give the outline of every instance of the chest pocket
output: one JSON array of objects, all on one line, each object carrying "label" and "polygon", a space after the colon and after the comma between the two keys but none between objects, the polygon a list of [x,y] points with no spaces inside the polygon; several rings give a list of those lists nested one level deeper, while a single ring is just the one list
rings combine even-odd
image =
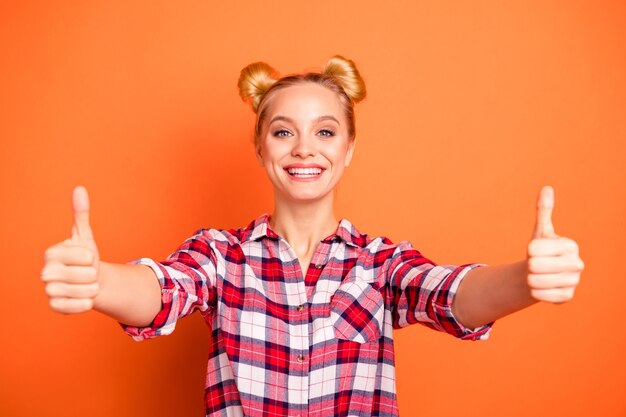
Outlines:
[{"label": "chest pocket", "polygon": [[330,316],[334,329],[335,337],[360,343],[364,343],[377,340],[381,337],[384,314],[384,304],[377,283],[368,283],[360,280],[343,283],[330,300]]}]

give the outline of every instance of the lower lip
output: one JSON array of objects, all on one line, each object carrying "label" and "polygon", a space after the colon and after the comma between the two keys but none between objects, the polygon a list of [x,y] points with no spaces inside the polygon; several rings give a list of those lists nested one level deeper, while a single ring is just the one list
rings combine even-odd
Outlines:
[{"label": "lower lip", "polygon": [[319,174],[312,176],[297,176],[289,174],[290,173],[286,171],[289,178],[294,181],[303,182],[311,182],[316,180],[320,178],[324,171],[323,171]]}]

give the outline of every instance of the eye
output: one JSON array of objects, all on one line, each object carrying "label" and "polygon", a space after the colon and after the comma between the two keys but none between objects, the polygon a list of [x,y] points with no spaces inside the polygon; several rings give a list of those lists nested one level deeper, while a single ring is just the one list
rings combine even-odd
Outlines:
[{"label": "eye", "polygon": [[281,129],[273,132],[273,136],[278,137],[287,137],[292,136],[291,132],[285,129]]},{"label": "eye", "polygon": [[335,136],[335,131],[328,129],[323,129],[318,132],[318,133],[320,136],[327,137],[331,137]]}]

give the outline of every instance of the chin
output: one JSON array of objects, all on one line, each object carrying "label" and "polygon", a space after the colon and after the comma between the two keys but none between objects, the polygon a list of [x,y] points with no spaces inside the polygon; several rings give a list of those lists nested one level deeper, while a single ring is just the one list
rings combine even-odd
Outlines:
[{"label": "chin", "polygon": [[288,200],[296,202],[308,202],[312,203],[328,198],[329,195],[332,195],[332,192],[325,193],[315,192],[314,193],[312,189],[311,192],[286,193],[283,194]]},{"label": "chin", "polygon": [[290,195],[289,198],[290,200],[300,202],[312,202],[310,203],[316,202],[321,200],[325,197],[324,196],[316,195]]}]

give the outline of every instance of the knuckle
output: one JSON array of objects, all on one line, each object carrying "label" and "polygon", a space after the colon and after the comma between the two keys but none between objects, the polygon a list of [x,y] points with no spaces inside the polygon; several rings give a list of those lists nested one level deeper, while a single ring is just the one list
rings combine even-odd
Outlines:
[{"label": "knuckle", "polygon": [[576,272],[580,273],[584,268],[584,263],[579,257],[575,256],[568,258],[568,262],[565,266],[568,270],[572,272]]},{"label": "knuckle", "polygon": [[82,261],[87,264],[92,264],[94,260],[94,256],[92,252],[88,248],[82,247],[80,249],[80,256]]},{"label": "knuckle", "polygon": [[46,283],[45,290],[46,294],[50,297],[54,297],[57,293],[57,285],[54,285],[57,283],[48,283],[47,285]]},{"label": "knuckle", "polygon": [[566,303],[571,300],[572,297],[566,292],[564,291],[562,292],[561,292],[555,297],[554,304],[562,304]]},{"label": "knuckle", "polygon": [[44,252],[44,262],[47,263],[53,260],[55,257],[56,250],[56,246],[54,246],[47,248]]},{"label": "knuckle", "polygon": [[51,309],[59,313],[66,314],[80,313],[85,312],[93,308],[93,301],[91,298],[73,299],[62,298],[58,297],[54,297],[49,300],[49,304]]},{"label": "knuckle", "polygon": [[48,282],[51,278],[51,272],[48,266],[44,266],[41,271],[40,276],[41,281],[46,282]]},{"label": "knuckle", "polygon": [[62,272],[63,268],[62,265],[55,261],[51,261],[43,266],[41,273],[41,280],[45,282],[53,281],[57,280],[63,276]]},{"label": "knuckle", "polygon": [[572,300],[574,295],[574,289],[572,288],[567,288],[562,290],[559,294],[557,302],[560,303],[565,303]]},{"label": "knuckle", "polygon": [[577,288],[573,287],[569,289],[568,294],[569,300],[573,299],[575,294],[576,289]]},{"label": "knuckle", "polygon": [[50,298],[49,303],[50,308],[55,311],[58,312],[63,312],[63,300],[62,300],[58,298]]},{"label": "knuckle", "polygon": [[96,281],[98,277],[98,272],[96,268],[94,267],[88,267],[85,271],[85,275],[84,273],[85,278],[91,281]]},{"label": "knuckle", "polygon": [[83,310],[81,311],[87,311],[92,309],[93,307],[93,303],[94,303],[93,299],[89,298],[87,299],[85,299],[82,304]]},{"label": "knuckle", "polygon": [[541,238],[536,238],[532,240],[528,244],[527,248],[528,254],[532,256],[537,256],[541,255],[542,252],[545,245],[545,239]]},{"label": "knuckle", "polygon": [[95,267],[87,266],[77,266],[72,269],[72,273],[73,281],[78,284],[88,285],[97,282],[97,271]]},{"label": "knuckle", "polygon": [[578,243],[575,241],[571,239],[566,239],[566,248],[571,252],[578,253],[579,249]]},{"label": "knuckle", "polygon": [[568,286],[568,290],[569,288],[573,289],[578,286],[579,282],[579,277],[575,275],[573,276],[572,276],[564,283]]},{"label": "knuckle", "polygon": [[82,313],[90,310],[93,306],[93,300],[90,298],[80,298],[82,299],[78,299],[74,300],[75,304],[74,305],[73,312],[78,313]]},{"label": "knuckle", "polygon": [[96,297],[99,291],[99,285],[96,283],[88,285],[85,291],[85,296],[91,298]]},{"label": "knuckle", "polygon": [[529,274],[528,277],[527,281],[529,288],[534,289],[538,288],[540,280],[537,276],[533,274]]}]

